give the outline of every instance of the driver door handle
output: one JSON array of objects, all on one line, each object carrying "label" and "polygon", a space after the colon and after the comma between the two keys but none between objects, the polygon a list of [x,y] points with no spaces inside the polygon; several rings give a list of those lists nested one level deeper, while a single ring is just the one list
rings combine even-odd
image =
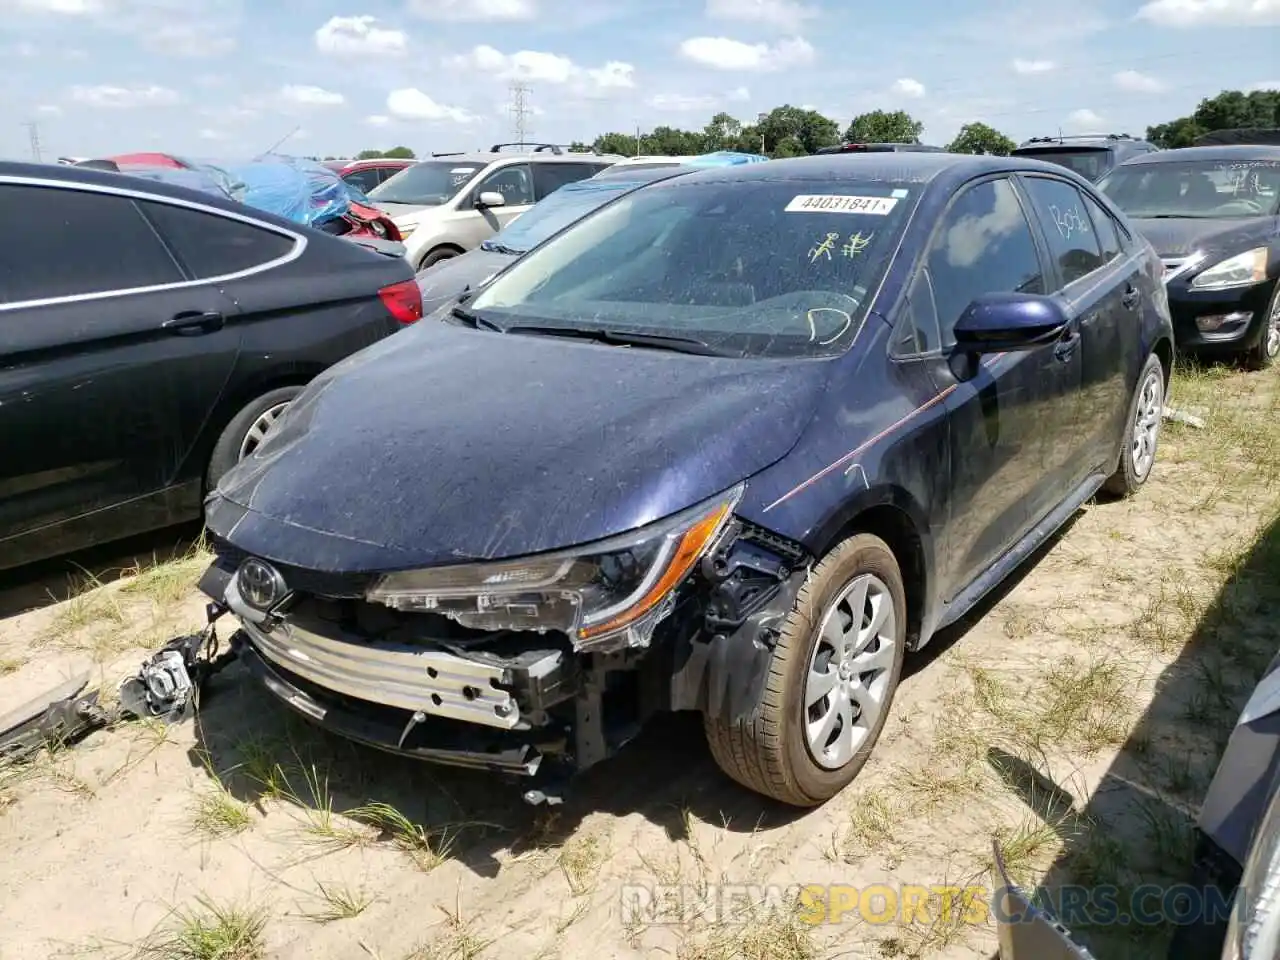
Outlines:
[{"label": "driver door handle", "polygon": [[179,313],[161,324],[162,329],[175,335],[192,336],[215,332],[222,329],[226,323],[223,313],[216,311],[189,311]]},{"label": "driver door handle", "polygon": [[1081,338],[1081,335],[1073,325],[1067,329],[1054,346],[1053,354],[1056,360],[1066,363],[1074,357]]}]

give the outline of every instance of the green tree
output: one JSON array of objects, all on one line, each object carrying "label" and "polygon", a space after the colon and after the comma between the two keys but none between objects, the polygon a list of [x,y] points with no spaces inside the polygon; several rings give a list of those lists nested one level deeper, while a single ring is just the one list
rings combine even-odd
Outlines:
[{"label": "green tree", "polygon": [[387,158],[402,159],[416,159],[415,153],[411,148],[402,145],[394,147],[386,151],[383,156]]},{"label": "green tree", "polygon": [[1259,90],[1246,93],[1236,90],[1227,90],[1201,101],[1190,116],[1179,118],[1147,128],[1147,139],[1163,148],[1175,148],[1189,146],[1199,137],[1209,132],[1237,128],[1280,128],[1280,90]]},{"label": "green tree", "polygon": [[610,132],[599,136],[594,140],[592,146],[598,153],[631,156],[640,152],[636,136],[615,132]]},{"label": "green tree", "polygon": [[1006,156],[1016,147],[1016,143],[1004,134],[981,122],[972,122],[963,126],[953,141],[948,145],[947,150],[954,153],[979,154]]},{"label": "green tree", "polygon": [[853,119],[844,134],[844,142],[857,143],[918,143],[923,129],[923,123],[916,120],[903,110],[888,112],[881,110],[875,110],[858,116]]},{"label": "green tree", "polygon": [[[763,140],[763,152],[771,156],[796,156],[812,154],[819,148],[833,145],[839,142],[839,129],[836,123],[818,112],[786,104],[775,108],[756,124],[756,132]],[[761,152],[758,145],[753,152]]]},{"label": "green tree", "polygon": [[360,160],[380,158],[384,155],[383,151],[376,149],[367,149],[361,151],[357,154],[355,159]]},{"label": "green tree", "polygon": [[727,113],[721,112],[713,117],[703,130],[703,140],[707,153],[722,150],[743,150],[744,132],[742,123]]}]

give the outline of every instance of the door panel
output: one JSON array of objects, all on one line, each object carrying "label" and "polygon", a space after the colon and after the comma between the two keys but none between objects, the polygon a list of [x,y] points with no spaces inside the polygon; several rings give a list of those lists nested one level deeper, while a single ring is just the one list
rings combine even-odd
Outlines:
[{"label": "door panel", "polygon": [[[30,264],[45,299],[43,304],[32,303],[33,285],[0,287],[0,521],[0,539],[155,493],[177,482],[178,467],[196,439],[235,362],[239,335],[229,318],[236,308],[214,286],[205,284],[103,296],[113,284],[112,278],[77,268],[84,262],[116,263],[114,250],[127,247],[130,266],[119,276],[133,288],[141,277],[162,285],[183,281],[178,267],[131,199],[59,189],[38,197],[14,192],[46,189],[0,184],[0,212],[6,216],[39,202],[21,221],[34,227],[0,239],[0,261],[17,271]],[[67,260],[66,230],[85,239],[75,263]],[[65,282],[47,266],[50,255],[75,268]],[[94,251],[97,242],[109,243],[110,249]],[[85,291],[86,276],[99,290]]]},{"label": "door panel", "polygon": [[940,585],[944,599],[950,601],[1024,535],[1065,481],[1052,465],[1061,458],[1058,447],[1074,422],[1074,405],[1080,382],[1079,341],[1048,345],[1032,351],[985,357],[972,368],[963,357],[952,357],[954,324],[974,297],[993,292],[1045,293],[1047,285],[1043,255],[1016,190],[1008,179],[996,178],[969,185],[955,200],[941,220],[912,293],[912,312],[925,330],[919,339],[923,351],[942,345],[929,365],[947,409],[952,482],[947,541]]}]

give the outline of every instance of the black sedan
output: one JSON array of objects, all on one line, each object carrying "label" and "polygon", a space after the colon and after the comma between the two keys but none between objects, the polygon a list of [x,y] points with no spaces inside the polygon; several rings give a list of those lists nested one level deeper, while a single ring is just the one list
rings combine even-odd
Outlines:
[{"label": "black sedan", "polygon": [[202,192],[114,173],[68,166],[0,163],[0,445],[0,569],[10,568],[99,543],[200,517],[203,498],[229,468],[253,449],[286,406],[314,376],[344,358],[421,317],[421,299],[409,266],[391,250],[389,255]]},{"label": "black sedan", "polygon": [[1139,231],[1152,243],[1164,262],[1166,285],[1179,349],[1203,355],[1240,358],[1255,369],[1271,365],[1280,354],[1280,185],[1280,147],[1259,145],[1197,147],[1157,152],[1125,162],[1100,181],[1099,188],[1132,219]]}]

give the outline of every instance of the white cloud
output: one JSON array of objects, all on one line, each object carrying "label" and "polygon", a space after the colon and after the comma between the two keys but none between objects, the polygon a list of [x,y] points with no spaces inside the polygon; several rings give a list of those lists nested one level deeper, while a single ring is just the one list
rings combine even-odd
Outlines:
[{"label": "white cloud", "polygon": [[716,105],[717,101],[715,97],[672,93],[668,94],[657,94],[651,97],[646,101],[649,106],[657,110],[677,112],[706,111],[712,110]]},{"label": "white cloud", "polygon": [[408,38],[402,30],[379,27],[377,18],[367,15],[350,17],[334,16],[314,32],[315,47],[322,53],[337,56],[402,56],[407,52]]},{"label": "white cloud", "polygon": [[1113,75],[1113,80],[1120,89],[1130,92],[1141,93],[1158,93],[1165,89],[1164,83],[1154,77],[1132,70],[1119,71]]},{"label": "white cloud", "polygon": [[176,91],[157,85],[139,85],[124,87],[109,85],[98,85],[94,86],[76,85],[71,88],[70,96],[73,101],[97,108],[130,108],[142,106],[156,107],[174,105],[181,101]]},{"label": "white cloud", "polygon": [[912,78],[900,78],[894,82],[892,88],[893,92],[907,97],[916,98],[923,97],[926,92],[925,86],[920,82]]},{"label": "white cloud", "polygon": [[38,107],[36,111],[39,115],[52,117],[56,117],[61,115],[63,111],[59,106],[51,104],[46,104]]},{"label": "white cloud", "polygon": [[1073,111],[1067,118],[1067,124],[1074,129],[1082,131],[1095,131],[1105,122],[1103,117],[1091,109],[1083,108]]},{"label": "white cloud", "polygon": [[519,21],[533,19],[538,13],[536,0],[410,0],[409,10],[420,17],[431,20],[463,22],[488,21]]},{"label": "white cloud", "polygon": [[184,58],[207,58],[225,55],[236,48],[236,39],[227,33],[224,26],[204,21],[147,23],[141,15],[134,27],[142,44],[155,52],[168,56]]},{"label": "white cloud", "polygon": [[365,118],[365,123],[371,126],[380,127],[389,125],[392,122],[390,117],[383,115],[372,115]]},{"label": "white cloud", "polygon": [[1180,28],[1208,26],[1271,26],[1280,25],[1280,0],[1153,0],[1142,5],[1135,17],[1162,26]]},{"label": "white cloud", "polygon": [[234,123],[254,119],[259,115],[259,111],[251,107],[235,105],[221,107],[210,107],[202,108],[199,112],[203,116],[221,124]]},{"label": "white cloud", "polygon": [[60,14],[65,15],[85,15],[101,12],[103,8],[102,0],[16,0],[16,6],[20,9],[36,12]]},{"label": "white cloud", "polygon": [[728,101],[741,102],[749,101],[751,97],[749,89],[745,87],[740,86],[729,92],[727,96]]},{"label": "white cloud", "polygon": [[631,88],[635,86],[633,65],[620,61],[610,61],[598,68],[583,68],[561,55],[539,51],[523,50],[510,54],[505,54],[489,45],[479,45],[467,54],[450,58],[451,66],[474,70],[502,79],[562,85],[574,82],[599,90]]},{"label": "white cloud", "polygon": [[279,90],[279,99],[287,104],[301,106],[336,106],[345,103],[345,98],[342,94],[330,91],[317,86],[307,85],[286,85]]},{"label": "white cloud", "polygon": [[405,88],[392,91],[387,97],[386,106],[388,113],[395,118],[406,120],[435,121],[451,121],[457,123],[469,123],[472,119],[471,115],[460,108],[439,104],[425,93],[415,88]]},{"label": "white cloud", "polygon": [[1276,80],[1264,81],[1248,85],[1247,92],[1264,91],[1280,91],[1280,79]]},{"label": "white cloud", "polygon": [[1043,59],[1029,60],[1021,58],[1012,60],[1012,66],[1015,72],[1022,75],[1030,75],[1050,72],[1057,68],[1053,61]]},{"label": "white cloud", "polygon": [[803,22],[818,15],[819,11],[814,7],[805,5],[795,0],[707,0],[705,10],[708,19],[756,23],[791,31],[799,29]]},{"label": "white cloud", "polygon": [[219,131],[211,128],[204,128],[198,131],[198,137],[203,140],[212,141],[221,141],[226,139],[225,135]]},{"label": "white cloud", "polygon": [[765,43],[749,44],[723,37],[696,37],[682,41],[679,52],[687,59],[704,66],[727,71],[747,71],[766,72],[811,63],[815,56],[814,48],[801,37],[782,40],[772,46]]}]

